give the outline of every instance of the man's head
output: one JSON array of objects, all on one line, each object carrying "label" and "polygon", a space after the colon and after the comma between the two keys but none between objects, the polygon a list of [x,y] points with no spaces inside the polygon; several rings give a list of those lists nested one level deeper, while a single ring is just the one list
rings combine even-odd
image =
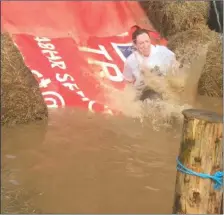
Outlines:
[{"label": "man's head", "polygon": [[151,48],[151,42],[148,31],[145,29],[138,28],[133,32],[132,36],[132,39],[135,47],[139,52],[141,54],[144,56],[149,56]]}]

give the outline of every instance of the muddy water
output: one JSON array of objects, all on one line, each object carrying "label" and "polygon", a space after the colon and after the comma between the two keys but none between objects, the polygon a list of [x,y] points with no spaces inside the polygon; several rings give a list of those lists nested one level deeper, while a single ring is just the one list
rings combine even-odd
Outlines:
[{"label": "muddy water", "polygon": [[[8,128],[2,128],[2,209],[4,213],[145,213],[172,213],[176,168],[176,158],[178,154],[182,123],[182,117],[181,110],[193,107],[214,111],[222,114],[222,99],[195,96],[197,89],[197,84],[205,59],[205,54],[198,61],[189,68],[173,76],[169,76],[169,80],[164,80],[156,76],[151,76],[146,79],[151,87],[158,90],[166,96],[164,101],[142,103],[133,101],[135,94],[130,88],[125,89],[123,93],[117,91],[107,84],[102,86],[109,92],[110,106],[121,111],[123,116],[107,116],[99,114],[91,114],[81,110],[73,108],[50,110],[50,117],[47,123],[39,123]],[[172,82],[172,86],[167,84]]]},{"label": "muddy water", "polygon": [[[3,129],[3,143],[2,148],[3,158],[3,165],[12,171],[7,181],[13,180],[15,187],[20,187],[37,194],[30,196],[34,209],[38,209],[43,213],[130,213],[169,212],[172,201],[173,187],[175,172],[175,157],[178,146],[178,141],[173,138],[173,134],[166,131],[162,131],[158,134],[151,131],[149,127],[142,127],[141,123],[128,119],[122,118],[106,119],[101,116],[89,116],[83,111],[65,109],[53,112],[47,128],[43,130],[43,125],[22,126],[11,130]],[[164,205],[161,209],[161,198],[164,198]]]},{"label": "muddy water", "polygon": [[[151,121],[143,122],[122,116],[118,117],[112,117],[90,114],[78,109],[51,110],[48,123],[39,123],[2,129],[2,190],[3,194],[2,203],[3,212],[14,213],[171,213],[173,200],[175,177],[175,159],[178,153],[181,131],[181,127],[176,126],[166,127],[161,126],[155,131]],[[222,100],[197,97],[196,107],[222,112]]]}]

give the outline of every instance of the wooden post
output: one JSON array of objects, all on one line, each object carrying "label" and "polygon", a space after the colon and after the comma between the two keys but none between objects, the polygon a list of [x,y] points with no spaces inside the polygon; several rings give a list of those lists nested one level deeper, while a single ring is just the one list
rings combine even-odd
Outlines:
[{"label": "wooden post", "polygon": [[[222,166],[222,116],[215,113],[203,110],[191,109],[187,109],[182,112],[184,116],[183,132],[179,155],[180,162],[186,167],[198,173],[206,173],[211,175],[218,171],[223,171]],[[221,206],[223,189],[219,190],[213,190],[214,182],[210,179],[203,179],[197,176],[190,175],[177,171],[174,203],[173,210],[173,214],[220,214],[221,210]]]}]

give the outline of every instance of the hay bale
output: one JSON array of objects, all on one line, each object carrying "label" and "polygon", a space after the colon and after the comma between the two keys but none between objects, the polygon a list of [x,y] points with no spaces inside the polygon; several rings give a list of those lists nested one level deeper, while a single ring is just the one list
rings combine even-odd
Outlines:
[{"label": "hay bale", "polygon": [[179,33],[171,37],[169,41],[168,46],[176,55],[178,60],[180,61],[182,65],[190,64],[200,53],[200,48],[207,46],[207,50],[206,61],[202,71],[202,74],[200,78],[198,86],[198,90],[199,94],[203,95],[223,97],[222,71],[222,39],[220,35],[216,32],[211,30],[205,25],[198,25],[193,28],[184,32]]},{"label": "hay bale", "polygon": [[39,88],[38,82],[35,79],[31,72],[26,66],[20,53],[17,48],[8,34],[1,34],[1,71],[2,75],[1,84],[1,104],[2,110],[1,121],[2,125],[13,125],[19,123],[26,123],[30,121],[46,119],[48,115],[47,108]]},{"label": "hay bale", "polygon": [[209,2],[203,1],[169,1],[165,0],[161,1],[155,0],[140,3],[146,12],[149,19],[157,30],[163,36],[168,37],[176,33],[187,30],[191,28],[197,24],[206,24],[207,22],[209,10]]},{"label": "hay bale", "polygon": [[222,39],[218,39],[218,40],[211,43],[209,49],[205,66],[204,71],[199,81],[198,88],[198,93],[202,95],[206,95],[214,97],[223,97],[223,82],[222,61]]}]

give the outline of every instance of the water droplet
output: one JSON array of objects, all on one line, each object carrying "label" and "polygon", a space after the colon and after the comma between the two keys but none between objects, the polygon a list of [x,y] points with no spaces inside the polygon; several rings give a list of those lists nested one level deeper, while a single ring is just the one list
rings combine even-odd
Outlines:
[{"label": "water droplet", "polygon": [[10,183],[14,185],[19,185],[19,182],[15,180],[9,180]]},{"label": "water droplet", "polygon": [[13,155],[6,155],[6,158],[11,159],[15,159],[17,157]]}]

